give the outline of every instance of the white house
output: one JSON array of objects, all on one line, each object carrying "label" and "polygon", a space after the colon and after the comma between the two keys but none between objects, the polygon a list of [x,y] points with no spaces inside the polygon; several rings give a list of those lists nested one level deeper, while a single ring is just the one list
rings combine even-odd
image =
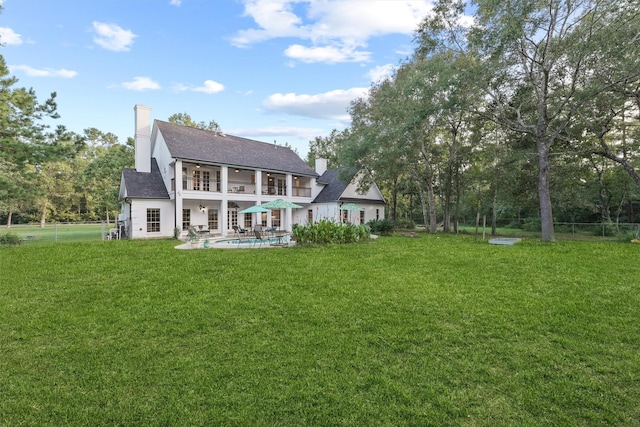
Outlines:
[{"label": "white house", "polygon": [[[119,197],[123,207],[120,216],[122,236],[129,238],[172,237],[175,231],[184,234],[189,227],[198,225],[207,226],[211,233],[225,236],[231,234],[234,225],[249,228],[256,224],[290,230],[293,224],[305,224],[325,218],[361,223],[384,218],[385,200],[375,183],[366,194],[358,194],[356,179],[348,183],[342,182],[337,170],[327,170],[326,159],[318,159],[315,170],[310,167],[290,148],[156,120],[151,124],[149,106],[135,105],[135,169],[125,168],[122,172]],[[244,208],[282,198],[304,208],[273,210],[268,213],[238,214]],[[340,208],[346,203],[356,203],[363,211],[347,211]]]}]

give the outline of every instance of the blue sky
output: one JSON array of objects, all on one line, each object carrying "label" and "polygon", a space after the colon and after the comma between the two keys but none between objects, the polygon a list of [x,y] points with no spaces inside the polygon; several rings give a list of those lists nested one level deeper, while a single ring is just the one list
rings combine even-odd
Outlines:
[{"label": "blue sky", "polygon": [[431,8],[431,1],[401,0],[0,0],[3,10],[0,16],[0,51],[21,86],[34,88],[41,102],[55,90],[61,119],[57,122],[78,133],[89,127],[116,134],[122,143],[134,133],[133,106],[138,103],[150,106],[152,119],[166,120],[174,113],[187,113],[196,121],[216,120],[226,133],[267,142],[290,143],[304,158],[310,140],[350,125],[347,110],[350,101],[365,94],[371,83],[387,75],[412,52],[414,31]]}]

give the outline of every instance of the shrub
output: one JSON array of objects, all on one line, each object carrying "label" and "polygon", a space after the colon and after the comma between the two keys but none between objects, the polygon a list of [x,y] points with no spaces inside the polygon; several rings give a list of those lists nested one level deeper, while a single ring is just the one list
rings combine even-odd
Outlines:
[{"label": "shrub", "polygon": [[2,234],[0,234],[0,245],[18,245],[22,243],[22,242],[21,238],[17,235],[13,233],[9,232]]},{"label": "shrub", "polygon": [[298,225],[293,228],[292,233],[293,239],[299,244],[317,244],[340,243],[352,243],[368,237],[370,233],[368,228],[363,225],[343,224],[324,219],[317,222],[312,223],[307,226]]},{"label": "shrub", "polygon": [[524,223],[522,228],[526,231],[533,232],[540,232],[541,230],[541,223],[540,219],[529,219],[524,222]]},{"label": "shrub", "polygon": [[381,235],[389,234],[393,231],[394,227],[394,222],[388,219],[383,219],[381,220],[372,220],[367,224],[371,231],[371,233],[378,234],[383,234]]}]

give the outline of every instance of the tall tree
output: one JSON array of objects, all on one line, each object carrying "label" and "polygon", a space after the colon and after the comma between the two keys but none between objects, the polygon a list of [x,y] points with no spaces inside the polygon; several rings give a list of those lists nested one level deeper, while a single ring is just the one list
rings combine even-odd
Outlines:
[{"label": "tall tree", "polygon": [[[485,59],[486,71],[484,75],[489,83],[489,92],[497,108],[488,111],[491,118],[514,130],[531,136],[535,140],[538,159],[538,193],[541,223],[541,239],[546,242],[555,240],[550,184],[552,163],[550,157],[553,145],[559,143],[574,120],[578,110],[587,99],[586,92],[595,97],[602,94],[603,86],[584,85],[583,77],[593,58],[592,51],[606,31],[603,21],[604,14],[616,13],[613,0],[549,0],[542,2],[511,0],[477,0],[477,15],[478,25],[469,33],[474,46]],[[522,89],[529,95],[525,98],[513,98]]]},{"label": "tall tree", "polygon": [[203,121],[197,122],[193,121],[190,115],[186,113],[177,113],[172,115],[168,118],[169,122],[181,125],[200,129],[205,130],[213,131],[219,133],[223,132],[218,123],[214,120],[211,120],[207,123]]},{"label": "tall tree", "polygon": [[47,136],[45,119],[55,119],[59,117],[56,110],[55,92],[43,103],[38,102],[34,89],[19,88],[15,87],[18,81],[15,77],[10,76],[4,57],[0,56],[0,164],[2,168],[0,175],[0,209],[7,214],[7,227],[10,227],[13,213],[26,204],[32,202],[35,196],[32,189],[37,188],[34,184],[38,172],[43,164],[59,155],[64,151],[56,139]]}]

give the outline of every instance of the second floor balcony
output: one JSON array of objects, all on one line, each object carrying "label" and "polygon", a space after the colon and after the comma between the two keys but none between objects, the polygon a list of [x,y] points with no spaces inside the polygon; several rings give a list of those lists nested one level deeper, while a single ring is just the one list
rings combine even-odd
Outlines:
[{"label": "second floor balcony", "polygon": [[[284,179],[274,180],[267,179],[258,187],[253,179],[246,180],[238,179],[229,181],[226,189],[227,193],[241,195],[254,195],[258,194],[272,196],[276,196],[311,197],[311,192],[310,181],[307,185],[303,185],[304,179],[294,179],[290,194],[288,194],[287,187]],[[212,193],[223,193],[222,183],[220,180],[212,179],[204,179],[191,176],[181,178],[181,189],[185,191],[190,191]],[[171,180],[171,190],[175,192],[175,179]]]}]

